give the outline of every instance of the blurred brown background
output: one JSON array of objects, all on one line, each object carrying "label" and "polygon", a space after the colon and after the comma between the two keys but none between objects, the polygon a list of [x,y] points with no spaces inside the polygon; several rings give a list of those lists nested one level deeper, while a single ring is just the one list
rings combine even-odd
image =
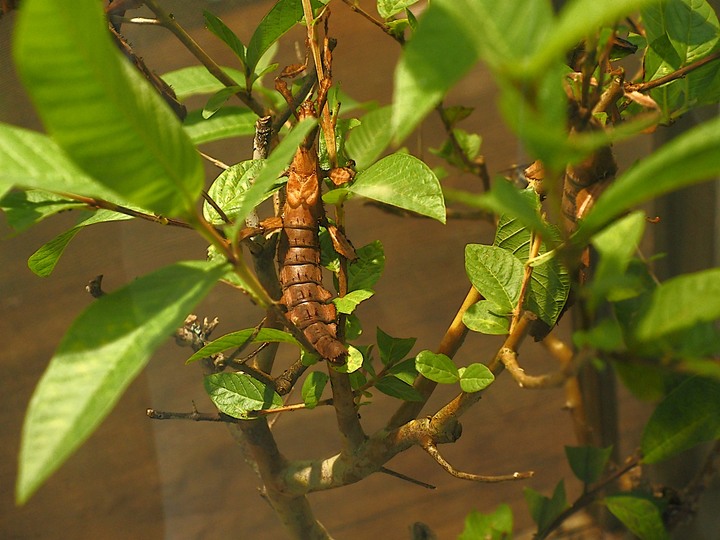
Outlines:
[{"label": "blurred brown background", "polygon": [[[185,422],[153,422],[145,417],[146,407],[175,411],[212,410],[197,367],[183,365],[190,351],[169,343],[161,348],[100,429],[23,508],[15,508],[12,500],[22,418],[35,385],[70,322],[92,301],[83,286],[96,274],[105,274],[104,288],[111,291],[140,275],[177,260],[203,258],[205,245],[189,232],[142,223],[104,224],[87,228],[72,242],[51,277],[40,279],[27,270],[26,260],[38,247],[75,222],[73,215],[60,215],[17,237],[4,238],[0,245],[0,335],[2,339],[0,482],[0,538],[154,539],[283,538],[283,533],[268,505],[259,496],[256,481],[223,425]],[[418,448],[397,457],[387,466],[438,487],[431,491],[380,473],[344,489],[309,496],[319,519],[338,539],[407,538],[410,524],[423,520],[443,538],[454,538],[462,530],[464,517],[472,510],[491,511],[502,501],[512,504],[518,531],[531,527],[521,491],[525,485],[548,494],[560,477],[565,477],[570,497],[579,493],[565,461],[562,446],[575,444],[560,390],[525,391],[503,375],[463,420],[464,434],[457,444],[441,448],[446,458],[459,469],[485,474],[503,474],[519,470],[536,470],[536,477],[524,483],[476,484],[452,478]],[[388,264],[375,296],[359,311],[366,332],[360,342],[371,343],[377,326],[396,337],[418,336],[416,351],[435,348],[469,288],[463,267],[463,248],[469,242],[491,242],[494,230],[482,221],[451,221],[445,226],[425,220],[402,219],[354,202],[348,210],[348,235],[357,247],[379,238],[384,244]],[[340,2],[334,3],[330,34],[338,38],[333,77],[355,99],[390,103],[393,67],[399,53],[398,45]],[[488,74],[478,68],[454,89],[447,103],[477,107],[463,128],[483,135],[483,150],[493,174],[524,159],[517,142],[502,124],[495,106],[495,91]],[[202,8],[221,16],[245,43],[273,2],[236,0],[185,2],[177,0],[162,2],[220,64],[234,66],[232,53],[203,27]],[[281,449],[290,459],[333,455],[338,449],[334,415],[328,408],[285,414],[274,427]],[[13,70],[9,54],[13,15],[0,19],[0,121],[40,129]],[[150,67],[160,73],[197,63],[163,28],[125,26],[125,34]],[[199,316],[220,317],[218,335],[257,324],[261,315],[242,297],[219,287],[196,310]],[[621,391],[622,454],[633,452],[649,408]],[[471,335],[457,358],[460,363],[489,360],[499,340]],[[229,164],[251,156],[251,141],[206,145],[203,150]],[[379,428],[398,402],[376,394],[373,406],[361,411],[366,432]],[[438,121],[430,116],[416,137],[406,141],[412,152],[439,145],[444,137]],[[524,347],[521,362],[533,374],[553,368],[553,364],[538,347]],[[301,31],[283,39],[277,59],[281,65],[297,62],[295,48],[304,48]],[[617,149],[623,168],[653,144],[648,137]],[[432,412],[454,395],[454,389],[443,389],[425,409]],[[478,190],[472,179],[450,177],[446,184]],[[4,221],[0,220],[3,237],[10,232]],[[208,182],[218,173],[208,167]]]}]

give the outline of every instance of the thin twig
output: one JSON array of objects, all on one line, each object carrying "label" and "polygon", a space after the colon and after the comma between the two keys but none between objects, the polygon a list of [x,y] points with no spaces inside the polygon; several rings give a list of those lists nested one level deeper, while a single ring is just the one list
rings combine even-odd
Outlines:
[{"label": "thin twig", "polygon": [[242,420],[230,416],[220,412],[215,414],[209,413],[201,413],[196,410],[189,412],[181,412],[159,411],[149,407],[146,411],[146,415],[150,418],[156,420],[187,420],[199,422],[242,423]]},{"label": "thin twig", "polygon": [[516,472],[506,475],[481,475],[460,471],[456,469],[448,462],[443,458],[435,444],[431,442],[427,442],[421,446],[440,466],[453,476],[460,479],[486,483],[496,483],[508,481],[527,479],[534,476],[534,471]]},{"label": "thin twig", "polygon": [[[510,326],[509,333],[511,333],[521,317],[526,294],[529,288],[532,275],[533,267],[529,262],[524,265],[524,273],[518,301],[513,314]],[[541,236],[536,232],[531,232],[531,242],[528,257],[528,261],[531,261],[536,258],[539,252],[542,242]]]},{"label": "thin twig", "polygon": [[517,362],[517,353],[513,350],[506,348],[502,348],[499,354],[499,357],[505,368],[510,374],[520,387],[530,389],[538,389],[559,386],[566,380],[566,374],[561,370],[555,372],[538,376],[527,375]]},{"label": "thin twig", "polygon": [[630,92],[634,91],[643,92],[653,89],[678,79],[682,78],[691,72],[713,61],[720,59],[720,50],[709,55],[662,77],[643,83],[629,83],[625,85],[625,91]]},{"label": "thin twig", "polygon": [[209,155],[204,153],[201,151],[199,151],[199,154],[205,159],[217,167],[221,169],[226,170],[230,168],[230,166],[223,162]]},{"label": "thin twig", "polygon": [[425,488],[433,490],[436,489],[436,486],[416,479],[385,467],[381,467],[378,471],[388,475],[408,482]]},{"label": "thin twig", "polygon": [[388,26],[365,11],[360,7],[357,4],[354,0],[342,0],[351,10],[357,13],[374,25],[381,29],[386,34],[400,44],[404,44],[405,40],[401,35],[397,35],[392,32]]}]

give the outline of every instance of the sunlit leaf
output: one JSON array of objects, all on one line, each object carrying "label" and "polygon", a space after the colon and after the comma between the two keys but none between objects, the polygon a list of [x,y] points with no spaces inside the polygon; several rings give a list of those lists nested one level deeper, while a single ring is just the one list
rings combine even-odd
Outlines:
[{"label": "sunlit leaf", "polygon": [[283,405],[282,399],[271,387],[244,373],[217,373],[209,375],[204,378],[204,386],[210,398],[219,410],[225,414],[240,419],[248,419],[250,413],[255,411],[275,408]]},{"label": "sunlit leaf", "polygon": [[513,516],[511,508],[506,504],[500,504],[493,513],[485,514],[475,510],[466,516],[463,531],[458,538],[458,540],[505,540],[510,539],[513,531]]},{"label": "sunlit leaf", "polygon": [[60,212],[79,209],[84,207],[83,203],[62,197],[43,190],[27,190],[25,191],[16,191],[9,193],[0,199],[0,208],[6,217],[8,225],[17,232],[21,232],[27,229],[43,220]]},{"label": "sunlit leaf", "polygon": [[517,306],[524,273],[523,265],[518,258],[502,248],[477,244],[468,244],[465,249],[465,264],[466,272],[473,285],[483,297],[491,302],[505,313],[511,313]]},{"label": "sunlit leaf", "polygon": [[188,364],[193,362],[233,348],[241,347],[249,342],[269,342],[288,343],[300,346],[293,336],[288,333],[281,330],[270,328],[262,328],[258,331],[253,328],[233,332],[225,335],[208,343],[191,356],[186,362]]},{"label": "sunlit leaf", "polygon": [[482,300],[469,307],[463,315],[462,321],[465,326],[472,331],[493,335],[506,335],[509,331],[509,320],[507,312],[503,314],[501,309],[491,302],[487,300]]},{"label": "sunlit leaf", "polygon": [[203,118],[201,109],[189,112],[184,121],[184,129],[194,144],[200,144],[234,137],[254,135],[257,116],[247,108],[227,106],[221,109],[207,119]]},{"label": "sunlit leaf", "polygon": [[428,379],[438,383],[453,383],[459,380],[459,372],[453,361],[447,356],[443,354],[437,354],[426,350],[420,352],[415,359],[415,365],[418,372]]},{"label": "sunlit leaf", "polygon": [[[248,190],[263,167],[263,160],[247,160],[234,165],[221,173],[208,190],[208,194],[224,212],[225,216],[234,221],[242,208],[244,199]],[[225,222],[215,209],[205,200],[203,207],[203,215],[212,225],[221,225]]]},{"label": "sunlit leaf", "polygon": [[334,298],[333,301],[337,309],[338,313],[342,313],[348,315],[354,312],[354,311],[361,302],[370,298],[374,295],[374,291],[365,289],[360,289],[348,292],[345,296]]},{"label": "sunlit leaf", "polygon": [[388,146],[392,139],[392,132],[389,128],[389,124],[392,114],[392,108],[388,106],[379,108],[369,112],[362,116],[360,125],[351,131],[346,147],[349,155],[355,162],[357,171],[362,171],[372,164]]},{"label": "sunlit leaf", "polygon": [[[163,74],[162,79],[172,87],[178,99],[182,102],[192,95],[212,94],[222,89],[225,85],[208,72],[207,68],[203,66],[189,66]],[[230,77],[234,80],[239,83],[243,81],[244,75],[241,71],[226,67],[220,68]]]},{"label": "sunlit leaf", "polygon": [[460,387],[465,392],[471,393],[481,391],[491,384],[495,379],[494,375],[484,364],[476,363],[472,363],[463,370],[460,377]]}]

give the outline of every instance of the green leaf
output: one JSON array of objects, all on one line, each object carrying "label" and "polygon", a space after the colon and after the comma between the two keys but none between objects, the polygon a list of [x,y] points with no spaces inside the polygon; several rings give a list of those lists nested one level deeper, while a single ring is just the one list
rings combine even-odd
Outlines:
[{"label": "green leaf", "polygon": [[[191,96],[205,94],[212,94],[222,89],[225,85],[208,72],[207,68],[203,66],[191,66],[172,71],[162,75],[162,79],[173,88],[179,101],[183,101]],[[231,78],[238,82],[244,81],[244,74],[240,71],[226,67],[220,68]]]},{"label": "green leaf", "polygon": [[378,12],[383,19],[388,19],[401,12],[410,6],[418,2],[418,0],[377,0],[377,6]]},{"label": "green leaf", "polygon": [[250,412],[275,408],[283,405],[282,398],[269,386],[244,373],[218,373],[209,375],[204,378],[204,386],[210,398],[220,411],[232,417],[248,420]]},{"label": "green leaf", "polygon": [[425,349],[419,353],[415,360],[415,365],[418,372],[428,379],[438,383],[456,383],[460,378],[458,370],[453,361],[447,356],[443,354],[437,354]]},{"label": "green leaf", "polygon": [[397,398],[404,401],[419,402],[425,401],[424,400],[423,396],[411,385],[393,376],[386,376],[376,381],[374,385],[377,390],[389,396]]},{"label": "green leaf", "polygon": [[303,383],[301,394],[306,407],[309,409],[315,408],[322,397],[322,394],[329,380],[329,376],[324,372],[318,371],[310,372]]},{"label": "green leaf", "polygon": [[48,277],[52,272],[62,254],[69,243],[81,229],[89,225],[104,222],[127,220],[132,219],[132,217],[107,210],[98,210],[95,213],[84,219],[74,227],[63,233],[44,245],[31,255],[28,260],[28,267],[37,275],[41,277]]},{"label": "green leaf", "polygon": [[654,411],[643,432],[641,446],[644,463],[656,463],[667,459],[700,443],[720,438],[720,382],[698,377],[694,377],[682,383],[667,395]]},{"label": "green leaf", "polygon": [[394,365],[388,370],[388,372],[409,385],[413,385],[415,380],[418,376],[418,372],[415,366],[415,358],[410,358]]},{"label": "green leaf", "polygon": [[351,262],[348,266],[348,287],[349,291],[362,290],[371,290],[380,278],[384,269],[385,261],[384,249],[380,240],[376,240],[356,250],[357,259]]},{"label": "green leaf", "polygon": [[506,504],[501,504],[491,514],[483,514],[476,510],[468,514],[465,519],[464,529],[457,540],[510,540],[513,530],[513,516],[511,508]]},{"label": "green leaf", "polygon": [[465,368],[460,377],[460,387],[464,392],[471,393],[481,391],[491,384],[495,379],[494,375],[485,365],[478,363],[472,363]]},{"label": "green leaf", "polygon": [[469,329],[473,331],[491,335],[504,335],[509,333],[509,320],[506,312],[503,314],[501,309],[491,302],[487,300],[482,300],[469,307],[463,315],[462,322]]},{"label": "green leaf", "polygon": [[[264,165],[263,160],[247,160],[239,163],[222,172],[211,185],[208,194],[219,206],[231,221],[235,221],[238,214],[242,209],[245,196]],[[205,200],[203,207],[203,215],[207,221],[214,225],[222,225],[226,223],[215,209]]]},{"label": "green leaf", "polygon": [[361,302],[368,299],[374,295],[374,291],[365,289],[358,289],[360,290],[355,290],[348,293],[344,296],[335,298],[333,300],[338,312],[348,315],[354,312],[354,311]]},{"label": "green leaf", "polygon": [[241,86],[231,86],[229,87],[225,87],[218,91],[209,98],[201,113],[202,118],[206,120],[212,117],[225,103],[230,97],[243,90]]},{"label": "green leaf", "polygon": [[66,155],[62,149],[49,137],[43,134],[6,124],[0,124],[0,187],[9,188],[14,185],[26,188],[34,188],[57,192],[73,193],[116,201],[117,195],[79,169]]},{"label": "green leaf", "polygon": [[184,121],[184,130],[195,145],[234,137],[254,135],[257,116],[247,108],[239,107],[224,107],[207,119],[203,118],[202,110],[190,111]]},{"label": "green leaf", "polygon": [[188,364],[196,361],[233,348],[241,347],[250,341],[255,342],[267,342],[288,343],[300,346],[292,335],[281,330],[269,328],[262,328],[258,331],[254,328],[231,332],[207,344],[192,355],[185,363]]},{"label": "green leaf", "polygon": [[145,365],[153,352],[178,327],[193,308],[209,291],[226,269],[222,266],[196,261],[177,263],[139,278],[122,288],[95,300],[74,322],[63,339],[38,385],[29,404],[23,429],[16,499],[21,505],[85,441],[111,410],[126,388]]},{"label": "green leaf", "polygon": [[650,199],[697,182],[710,179],[720,173],[720,154],[717,150],[720,145],[720,116],[690,130],[668,143],[616,179],[603,194],[581,224],[577,234],[581,239],[586,238],[624,211]]},{"label": "green leaf", "polygon": [[470,133],[459,128],[452,129],[453,137],[461,150],[459,152],[449,138],[438,148],[429,150],[434,154],[442,158],[451,164],[461,169],[466,169],[466,162],[472,162],[477,156],[480,150],[482,139],[479,135]]},{"label": "green leaf", "polygon": [[699,323],[715,321],[720,318],[720,267],[680,276],[668,280],[657,287],[636,316],[636,325],[633,333],[636,340],[643,342],[671,339],[673,333],[689,328]]},{"label": "green leaf", "polygon": [[533,521],[537,524],[538,532],[544,531],[560,513],[567,508],[567,504],[564,483],[561,479],[554,489],[552,498],[547,497],[530,488],[524,488],[524,494]]},{"label": "green leaf", "polygon": [[102,7],[94,0],[76,0],[71,11],[59,3],[42,0],[28,0],[19,14],[14,43],[14,54],[19,72],[48,131],[76,164],[92,177],[131,203],[165,215],[190,215],[203,187],[204,175],[199,155],[179,124],[178,119],[152,86],[124,59],[111,39]]},{"label": "green leaf", "polygon": [[392,132],[388,127],[392,114],[392,108],[388,106],[376,109],[365,114],[361,119],[360,125],[352,130],[348,139],[346,147],[348,155],[356,162],[356,170],[361,171],[369,167],[383,152],[388,146],[392,139]]},{"label": "green leaf", "polygon": [[496,246],[488,246],[477,244],[468,244],[465,249],[465,264],[466,272],[472,284],[484,298],[496,305],[504,313],[510,313],[517,307],[524,271],[523,265],[519,259],[507,251]]},{"label": "green leaf", "polygon": [[243,65],[245,64],[246,55],[244,45],[233,31],[225,25],[225,23],[213,14],[205,10],[202,12],[208,29],[231,48]]},{"label": "green leaf", "polygon": [[[346,153],[345,142],[348,136],[356,127],[360,125],[359,121],[353,118],[348,119],[340,118],[336,120],[335,129],[335,135],[336,155],[338,166],[347,166],[350,161]],[[334,167],[333,162],[330,160],[327,149],[327,144],[324,135],[321,133],[319,137],[318,154],[318,159],[321,170],[329,170]]]},{"label": "green leaf", "polygon": [[[246,53],[246,63],[248,71],[254,72],[261,58],[271,45],[289,30],[297,23],[303,19],[303,11],[301,3],[296,0],[279,0],[260,22],[249,42]],[[317,0],[312,0],[312,5],[314,9],[323,4]]]},{"label": "green leaf", "polygon": [[647,498],[629,495],[617,495],[604,498],[604,502],[611,513],[618,519],[635,535],[641,540],[668,540],[670,536],[664,526],[661,511],[657,504]]},{"label": "green leaf", "polygon": [[357,348],[350,345],[348,347],[348,355],[346,359],[346,363],[344,365],[338,366],[333,365],[332,368],[341,373],[345,373],[352,374],[362,367],[364,359],[361,351]]},{"label": "green leaf", "polygon": [[576,477],[582,481],[586,485],[593,484],[599,480],[605,468],[612,453],[612,446],[606,448],[588,447],[575,447],[565,446],[565,453],[571,468]]},{"label": "green leaf", "polygon": [[25,191],[16,191],[6,194],[0,201],[0,208],[6,216],[8,225],[17,232],[21,232],[51,216],[64,211],[82,209],[85,205],[77,201],[65,198],[43,190],[29,190]]},{"label": "green leaf", "polygon": [[393,337],[383,331],[381,328],[377,327],[376,334],[376,339],[381,360],[385,366],[391,365],[404,359],[412,349],[416,342],[416,338],[399,338]]},{"label": "green leaf", "polygon": [[396,153],[385,157],[357,175],[354,182],[346,188],[352,193],[429,217],[445,223],[446,217],[445,203],[439,181],[431,169],[422,161],[408,154]]}]

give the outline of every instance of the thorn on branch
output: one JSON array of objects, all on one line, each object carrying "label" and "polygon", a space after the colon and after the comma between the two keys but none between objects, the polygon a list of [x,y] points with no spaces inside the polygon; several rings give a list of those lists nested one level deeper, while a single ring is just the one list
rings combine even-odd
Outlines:
[{"label": "thorn on branch", "polygon": [[459,471],[456,469],[442,457],[436,445],[432,441],[428,441],[421,445],[424,450],[444,469],[453,476],[458,478],[473,481],[487,483],[497,483],[507,481],[520,480],[530,478],[534,476],[534,471],[516,472],[506,475],[499,475],[495,476],[481,475]]}]

